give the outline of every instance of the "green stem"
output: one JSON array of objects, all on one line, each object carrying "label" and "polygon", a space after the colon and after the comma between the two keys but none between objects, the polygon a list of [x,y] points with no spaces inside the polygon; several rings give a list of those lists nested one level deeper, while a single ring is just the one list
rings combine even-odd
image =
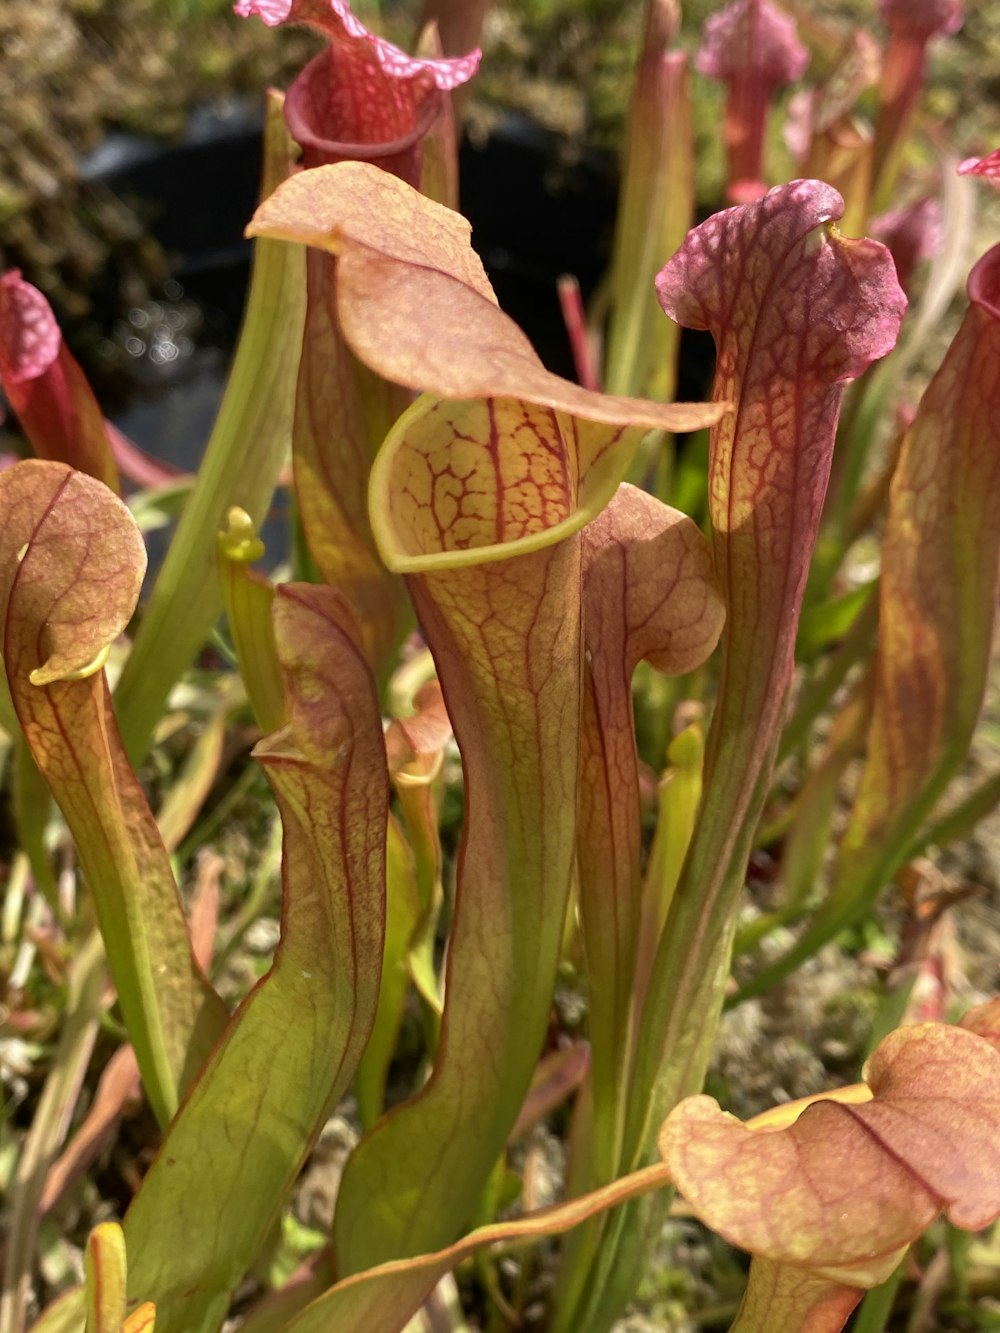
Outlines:
[{"label": "green stem", "polygon": [[[304,314],[305,293],[303,248],[258,238],[244,322],[224,398],[195,483],[182,514],[115,693],[116,713],[128,757],[135,764],[145,755],[169,693],[204,644],[222,609],[222,591],[214,572],[217,533],[232,505],[242,506],[259,528],[267,514],[279,470],[289,451],[294,389]],[[268,194],[288,170],[288,142],[279,103],[268,105],[263,193]]]}]

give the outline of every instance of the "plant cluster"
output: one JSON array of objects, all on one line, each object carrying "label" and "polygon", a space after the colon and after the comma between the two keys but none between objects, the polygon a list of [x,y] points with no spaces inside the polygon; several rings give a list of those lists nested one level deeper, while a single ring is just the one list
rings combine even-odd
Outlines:
[{"label": "plant cluster", "polygon": [[[694,65],[724,83],[728,205],[696,227],[690,81],[674,0],[650,0],[635,79],[612,272],[589,321],[571,281],[561,287],[580,383],[553,375],[496,300],[457,203],[454,94],[475,75],[485,5],[429,1],[416,55],[372,34],[344,0],[239,0],[238,15],[312,26],[327,43],[268,109],[252,285],[228,389],[197,478],[171,476],[108,425],[41,292],[11,271],[0,278],[0,383],[35,455],[0,471],[0,710],[16,835],[3,918],[5,1026],[52,1052],[31,1125],[14,1138],[0,1333],[26,1327],[40,1219],[61,1205],[140,1096],[157,1122],[148,1162],[121,1217],[89,1232],[84,1276],[37,1317],[35,1333],[217,1333],[235,1310],[246,1333],[396,1333],[401,1329],[525,1326],[528,1262],[502,1272],[497,1256],[561,1235],[532,1324],[560,1333],[608,1331],[636,1289],[675,1190],[706,1225],[753,1256],[734,1331],[839,1330],[870,1288],[857,1327],[885,1328],[910,1246],[939,1218],[972,1231],[1000,1218],[1000,1000],[956,1017],[935,931],[948,902],[913,908],[909,989],[887,996],[862,1082],[740,1122],[702,1092],[722,1009],[770,991],[830,941],[862,923],[920,852],[962,836],[1000,797],[998,773],[941,806],[970,751],[989,680],[1000,554],[1000,245],[976,259],[960,326],[913,412],[897,392],[964,275],[973,179],[1000,176],[997,156],[955,164],[920,113],[929,44],[961,23],[959,0],[880,0],[881,36],[796,23],[767,0],[733,0],[707,22]],[[254,893],[221,923],[210,869],[185,905],[176,874],[231,737],[251,728],[281,826],[281,936],[267,974],[232,1000],[222,966],[260,906]],[[350,1094],[362,1132],[343,1169],[329,1235],[310,1235],[291,1274],[288,1201],[326,1123]],[[509,1149],[563,1107],[567,1156],[561,1201],[542,1209]],[[680,327],[709,331],[717,353],[709,402],[675,402]],[[154,811],[141,778],[187,711],[202,732]],[[288,572],[254,570],[276,488],[290,493],[293,554]],[[784,132],[801,177],[770,184],[767,129],[779,89],[794,82]],[[138,612],[147,560],[141,531],[183,502],[167,557]],[[552,1001],[566,974],[586,988],[586,1042],[564,1029]],[[748,862],[765,845],[778,868],[765,910],[746,911]],[[121,1036],[88,1108],[81,1097],[101,1026]],[[452,1273],[475,1255],[477,1316],[461,1314]],[[59,993],[61,1012],[46,1031],[40,997]],[[877,572],[854,559],[878,535]]]}]

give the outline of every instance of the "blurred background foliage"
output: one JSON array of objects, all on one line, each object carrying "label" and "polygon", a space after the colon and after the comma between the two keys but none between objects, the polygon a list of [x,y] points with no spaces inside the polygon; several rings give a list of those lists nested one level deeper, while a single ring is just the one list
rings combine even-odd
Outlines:
[{"label": "blurred background foliage", "polygon": [[[0,267],[18,263],[70,324],[87,313],[89,285],[107,262],[109,247],[144,247],[143,226],[120,201],[81,181],[80,164],[114,130],[174,141],[184,135],[193,107],[257,105],[264,85],[285,86],[319,40],[303,29],[274,29],[233,18],[230,0],[2,0],[0,18]],[[470,132],[481,137],[510,112],[523,114],[560,137],[568,161],[588,147],[614,152],[619,144],[642,21],[643,0],[497,0],[486,22],[484,63],[470,105]],[[1000,0],[968,6],[965,26],[956,39],[935,44],[930,112],[945,124],[955,126],[958,151],[988,150],[1000,140]],[[695,88],[702,196],[710,203],[721,153],[717,128],[722,92],[708,80],[696,79]],[[405,46],[412,41],[421,0],[356,0],[355,10]],[[868,22],[877,29],[874,0],[802,0],[784,6],[804,23]],[[691,45],[716,0],[685,0],[683,42]]]}]

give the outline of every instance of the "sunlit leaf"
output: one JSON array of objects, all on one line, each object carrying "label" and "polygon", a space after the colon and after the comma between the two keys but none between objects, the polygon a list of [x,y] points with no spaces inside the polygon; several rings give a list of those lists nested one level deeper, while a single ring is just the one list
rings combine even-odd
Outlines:
[{"label": "sunlit leaf", "polygon": [[660,1149],[679,1190],[704,1221],[734,1244],[773,1261],[791,1264],[849,1286],[869,1287],[883,1280],[898,1262],[899,1252],[943,1210],[956,1226],[978,1230],[1000,1216],[1000,1167],[996,1147],[1000,1115],[1000,1050],[964,1028],[927,1024],[895,1030],[876,1050],[864,1071],[872,1099],[854,1104],[816,1100],[790,1125],[767,1132],[749,1127],[721,1111],[712,1097],[687,1098],[669,1117],[660,1136]]},{"label": "sunlit leaf", "polygon": [[194,960],[172,869],[142,790],[125,757],[101,666],[113,639],[123,630],[135,606],[146,562],[141,537],[125,506],[102,484],[59,463],[31,461],[0,474],[0,594],[3,659],[14,704],[33,757],[70,827],[93,899],[125,1020],[139,1061],[146,1092],[162,1124],[166,1124],[222,1028],[227,1012]]},{"label": "sunlit leaf", "polygon": [[526,337],[498,307],[479,260],[468,244],[469,225],[462,217],[423,198],[392,177],[363,163],[343,163],[302,174],[274,194],[256,213],[247,233],[272,235],[323,247],[338,255],[338,306],[343,333],[359,357],[387,378],[449,399],[512,397],[599,423],[633,422],[649,429],[691,430],[718,419],[722,405],[661,405],[589,392],[545,371]]},{"label": "sunlit leaf", "polygon": [[[697,1048],[694,1026],[710,1034],[721,995],[735,904],[763,797],[791,673],[798,618],[827,482],[843,385],[893,346],[905,306],[887,250],[876,242],[844,239],[831,224],[843,206],[837,193],[819,182],[801,181],[772,190],[759,202],[720,213],[694,230],[657,280],[661,303],[682,325],[711,330],[719,351],[713,396],[739,404],[712,432],[709,487],[715,561],[726,607],[721,681],[706,749],[705,796],[651,982],[639,1076],[642,1092],[633,1099],[637,1149],[667,1109],[662,1087],[653,1103],[645,1101],[673,1039]],[[708,1048],[704,1047],[687,1072],[699,1087]]]},{"label": "sunlit leaf", "polygon": [[580,909],[590,991],[589,1021],[595,1105],[593,1184],[605,1183],[617,1173],[624,1114],[623,1098],[635,1015],[633,1000],[642,916],[641,883],[641,816],[630,677],[641,659],[667,674],[680,675],[703,663],[719,639],[725,613],[715,580],[709,546],[693,521],[633,486],[623,485],[607,508],[583,531],[585,674],[578,843]]},{"label": "sunlit leaf", "polygon": [[[255,752],[274,788],[284,828],[282,934],[271,970],[237,1011],[170,1129],[125,1218],[132,1297],[156,1301],[158,1333],[186,1333],[220,1326],[232,1291],[256,1255],[324,1120],[349,1084],[374,1020],[383,949],[385,852],[388,787],[381,723],[371,675],[358,646],[356,621],[333,589],[286,584],[275,598],[275,634],[285,679],[288,725],[259,743]],[[190,1244],[194,1235],[212,1235],[211,1247]]]},{"label": "sunlit leaf", "polygon": [[1000,524],[1000,419],[995,396],[996,368],[1000,354],[1000,246],[981,258],[969,278],[970,306],[942,364],[925,393],[893,477],[882,557],[874,708],[867,759],[838,858],[832,890],[802,938],[780,962],[762,972],[744,994],[763,989],[868,910],[882,886],[900,864],[916,834],[964,760],[980,713],[988,677],[996,606]]},{"label": "sunlit leaf", "polygon": [[[756,202],[721,212],[693,231],[656,280],[663,309],[684,326],[710,330],[718,348],[713,397],[736,404],[710,433],[709,505],[715,565],[726,608],[720,681],[705,754],[704,794],[690,847],[654,962],[637,1038],[636,1071],[630,1098],[623,1167],[647,1161],[656,1127],[676,1100],[701,1088],[724,991],[737,907],[753,836],[767,790],[792,667],[797,624],[829,474],[843,386],[894,345],[905,305],[887,250],[873,241],[845,239],[832,224],[843,208],[839,194],[818,181],[799,181],[775,189]],[[611,1221],[620,1234],[602,1255],[602,1267],[588,1276],[593,1304],[562,1313],[558,1333],[611,1317],[624,1300],[626,1265],[638,1242],[625,1233],[639,1222],[628,1208]]]},{"label": "sunlit leaf", "polygon": [[[389,379],[463,402],[422,398],[395,424],[371,472],[371,519],[379,550],[388,567],[405,573],[435,660],[465,769],[466,820],[440,1052],[426,1088],[379,1123],[351,1158],[343,1180],[335,1225],[337,1260],[347,1272],[387,1256],[447,1242],[470,1214],[527,1092],[547,1019],[573,862],[575,781],[580,697],[579,542],[566,542],[609,501],[645,428],[683,428],[717,419],[724,406],[668,405],[591,394],[545,371],[526,338],[498,308],[462,219],[363,163],[344,163],[303,173],[261,207],[250,230],[324,246],[336,255],[339,324],[357,356]],[[431,1134],[448,1148],[432,1158],[408,1152],[406,1145]],[[371,1182],[392,1177],[394,1191],[380,1195]],[[472,1084],[466,1074],[471,1066],[483,1072]]]},{"label": "sunlit leaf", "polygon": [[663,1165],[655,1165],[590,1194],[510,1222],[481,1227],[441,1252],[388,1263],[340,1282],[285,1326],[287,1333],[387,1333],[401,1333],[439,1280],[465,1257],[488,1245],[500,1242],[519,1242],[561,1233],[602,1211],[669,1184],[669,1177]]}]

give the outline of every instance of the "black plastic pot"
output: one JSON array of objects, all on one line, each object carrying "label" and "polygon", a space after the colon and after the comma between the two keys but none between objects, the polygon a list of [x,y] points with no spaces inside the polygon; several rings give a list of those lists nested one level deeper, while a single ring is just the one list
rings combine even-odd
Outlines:
[{"label": "black plastic pot", "polygon": [[[173,277],[164,299],[144,307],[100,312],[109,337],[126,349],[123,361],[135,386],[113,413],[116,423],[149,452],[185,467],[195,466],[224,385],[227,359],[238,329],[249,268],[250,247],[242,232],[256,204],[261,152],[261,115],[242,104],[194,116],[184,142],[173,147],[126,135],[111,136],[82,166],[85,178],[112,191],[135,209],[168,257]],[[573,272],[588,295],[608,263],[616,198],[615,164],[606,156],[590,154],[568,167],[561,159],[559,141],[524,118],[511,118],[481,146],[463,145],[461,157],[462,209],[473,225],[473,237],[503,307],[522,325],[547,366],[568,377],[574,370],[555,290],[559,274]]]}]

